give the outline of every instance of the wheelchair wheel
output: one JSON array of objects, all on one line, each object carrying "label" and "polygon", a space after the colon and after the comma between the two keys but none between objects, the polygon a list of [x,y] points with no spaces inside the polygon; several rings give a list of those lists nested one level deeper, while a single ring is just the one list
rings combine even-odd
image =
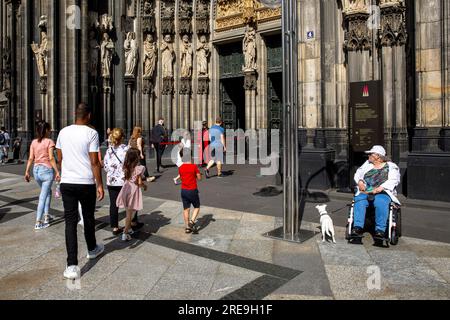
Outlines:
[{"label": "wheelchair wheel", "polygon": [[397,214],[397,233],[399,238],[402,237],[402,218],[401,209],[398,209]]},{"label": "wheelchair wheel", "polygon": [[348,223],[346,227],[346,230],[345,239],[349,241],[351,239],[350,235],[352,226],[350,226],[352,225]]},{"label": "wheelchair wheel", "polygon": [[391,231],[391,238],[390,243],[395,246],[396,245],[398,244],[399,239],[399,235],[398,231],[396,227],[393,227]]}]

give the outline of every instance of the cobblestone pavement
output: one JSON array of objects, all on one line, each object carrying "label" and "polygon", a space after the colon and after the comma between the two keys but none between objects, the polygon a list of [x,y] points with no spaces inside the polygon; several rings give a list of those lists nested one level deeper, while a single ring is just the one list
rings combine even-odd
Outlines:
[{"label": "cobblestone pavement", "polygon": [[361,246],[349,245],[344,239],[344,228],[336,226],[337,244],[322,243],[317,223],[303,222],[302,228],[314,232],[315,236],[301,244],[276,240],[263,235],[282,225],[281,218],[264,215],[203,206],[199,222],[199,234],[184,234],[181,203],[175,201],[144,196],[144,211],[140,213],[140,220],[146,224],[131,242],[124,243],[112,235],[108,225],[108,199],[98,204],[96,215],[98,240],[106,245],[105,253],[96,260],[86,260],[86,248],[81,227],[79,229],[79,252],[82,275],[80,281],[67,281],[62,278],[66,260],[62,201],[53,199],[52,212],[57,218],[50,228],[39,232],[33,231],[38,193],[36,183],[26,184],[21,176],[0,171],[0,299],[148,299],[152,300],[231,299],[271,299],[450,299],[450,244],[407,237],[402,237],[398,246],[387,248],[374,247],[369,235]]}]

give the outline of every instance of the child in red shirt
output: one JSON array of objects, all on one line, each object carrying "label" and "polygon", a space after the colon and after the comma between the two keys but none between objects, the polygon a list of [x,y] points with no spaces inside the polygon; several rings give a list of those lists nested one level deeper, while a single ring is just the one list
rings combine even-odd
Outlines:
[{"label": "child in red shirt", "polygon": [[[195,229],[195,222],[200,212],[200,202],[198,189],[197,184],[197,180],[201,181],[202,177],[197,165],[191,163],[191,151],[188,147],[182,150],[182,160],[183,164],[179,167],[179,173],[182,182],[181,187],[181,197],[183,204],[183,214],[186,227],[185,230],[186,233],[192,233]],[[192,219],[190,221],[190,209],[191,205],[195,208],[192,215]]]}]

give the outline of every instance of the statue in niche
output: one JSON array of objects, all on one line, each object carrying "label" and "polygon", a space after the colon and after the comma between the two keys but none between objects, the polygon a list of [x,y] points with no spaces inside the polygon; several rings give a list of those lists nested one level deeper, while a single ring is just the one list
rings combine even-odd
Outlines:
[{"label": "statue in niche", "polygon": [[181,55],[181,77],[184,78],[191,78],[192,74],[193,58],[193,52],[192,45],[189,41],[189,36],[185,34],[182,38],[183,44],[182,42]]},{"label": "statue in niche", "polygon": [[251,26],[249,26],[244,37],[243,44],[243,51],[245,59],[245,64],[243,70],[245,71],[256,70],[256,33],[255,29]]},{"label": "statue in niche", "polygon": [[208,77],[208,58],[210,54],[210,48],[205,35],[201,35],[199,41],[200,41],[197,50],[197,64],[198,76],[201,77]]},{"label": "statue in niche", "polygon": [[154,14],[154,11],[152,2],[148,0],[146,0],[144,3],[143,11],[145,16],[149,16]]},{"label": "statue in niche", "polygon": [[31,45],[32,50],[35,54],[38,71],[40,77],[46,77],[47,75],[48,63],[48,42],[47,35],[45,31],[41,31],[41,44],[39,45],[33,42]]},{"label": "statue in niche", "polygon": [[104,33],[103,38],[103,40],[101,44],[101,59],[102,77],[107,78],[109,78],[111,74],[111,64],[113,56],[114,50],[114,44],[110,37],[108,33]]},{"label": "statue in niche", "polygon": [[175,56],[174,52],[173,45],[171,42],[171,36],[169,35],[165,35],[163,41],[161,45],[162,59],[162,74],[163,78],[173,78],[173,63]]},{"label": "statue in niche", "polygon": [[197,17],[204,18],[208,16],[208,13],[209,11],[207,3],[204,2],[204,0],[201,0],[197,2]]},{"label": "statue in niche", "polygon": [[97,75],[99,56],[99,52],[100,47],[97,40],[96,39],[96,35],[94,31],[89,32],[89,74],[94,77]]},{"label": "statue in niche", "polygon": [[144,78],[152,78],[154,74],[155,69],[157,60],[157,53],[158,55],[157,47],[152,34],[148,34],[145,41],[144,42],[144,72],[143,74]]},{"label": "statue in niche", "polygon": [[125,76],[135,76],[136,66],[137,66],[138,54],[138,49],[135,32],[128,32],[127,35],[126,39],[124,43],[125,59]]}]

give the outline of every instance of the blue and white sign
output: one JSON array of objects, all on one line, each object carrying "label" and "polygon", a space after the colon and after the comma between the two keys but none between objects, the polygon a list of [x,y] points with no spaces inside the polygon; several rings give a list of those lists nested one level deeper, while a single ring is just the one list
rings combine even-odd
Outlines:
[{"label": "blue and white sign", "polygon": [[307,34],[307,39],[310,40],[310,39],[314,39],[315,36],[314,31],[308,31]]}]

